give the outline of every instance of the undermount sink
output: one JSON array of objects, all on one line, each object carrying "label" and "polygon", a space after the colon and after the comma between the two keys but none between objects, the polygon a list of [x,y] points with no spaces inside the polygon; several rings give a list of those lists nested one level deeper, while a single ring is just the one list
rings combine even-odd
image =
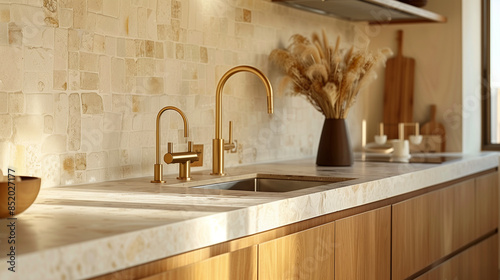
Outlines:
[{"label": "undermount sink", "polygon": [[257,176],[250,178],[212,184],[192,187],[194,188],[207,189],[232,190],[244,191],[263,192],[288,192],[303,189],[355,179],[353,178],[324,177],[294,176],[259,174]]}]

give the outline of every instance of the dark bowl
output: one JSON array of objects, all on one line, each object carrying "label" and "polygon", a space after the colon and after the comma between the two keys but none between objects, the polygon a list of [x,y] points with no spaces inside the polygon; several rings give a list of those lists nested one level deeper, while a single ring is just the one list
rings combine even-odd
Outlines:
[{"label": "dark bowl", "polygon": [[427,0],[398,0],[401,2],[412,5],[418,7],[422,7],[426,5],[427,4]]}]

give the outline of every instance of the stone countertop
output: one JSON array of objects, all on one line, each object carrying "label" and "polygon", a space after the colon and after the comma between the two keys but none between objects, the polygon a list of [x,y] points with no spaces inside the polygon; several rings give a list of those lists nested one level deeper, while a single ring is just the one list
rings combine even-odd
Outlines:
[{"label": "stone countertop", "polygon": [[[35,203],[25,212],[16,217],[16,273],[8,271],[7,256],[8,221],[3,218],[0,233],[0,279],[77,279],[93,277],[170,256],[330,213],[381,200],[497,167],[499,163],[498,153],[483,153],[475,155],[459,155],[458,159],[439,164],[361,162],[356,160],[352,167],[317,167],[313,159],[295,160],[230,168],[226,168],[227,176],[219,177],[208,175],[209,171],[192,172],[192,182],[182,182],[175,179],[175,175],[166,176],[167,184],[152,184],[149,177],[42,189]],[[355,179],[284,193],[277,193],[197,189],[190,186],[247,178],[256,174],[275,174],[351,178]]]}]

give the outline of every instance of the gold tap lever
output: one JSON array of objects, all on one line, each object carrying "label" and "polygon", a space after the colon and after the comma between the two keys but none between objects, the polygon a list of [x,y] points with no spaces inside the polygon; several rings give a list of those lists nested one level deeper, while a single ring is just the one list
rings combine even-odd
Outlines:
[{"label": "gold tap lever", "polygon": [[188,143],[188,152],[183,152],[173,153],[173,144],[169,142],[168,145],[168,152],[164,156],[164,161],[169,164],[179,163],[179,175],[176,179],[185,180],[190,180],[190,171],[191,163],[199,160],[198,154],[192,151],[192,143],[190,140]]},{"label": "gold tap lever", "polygon": [[215,130],[215,137],[213,140],[213,158],[212,165],[213,163],[212,175],[217,175],[221,176],[225,175],[224,170],[224,149],[234,149],[230,147],[231,144],[235,145],[232,140],[232,125],[230,122],[230,140],[227,147],[222,136],[222,93],[224,85],[231,76],[239,72],[249,72],[258,76],[264,84],[266,88],[267,98],[267,107],[269,115],[273,113],[273,93],[271,85],[267,77],[259,70],[250,66],[237,66],[226,72],[220,79],[216,89],[216,107]]},{"label": "gold tap lever", "polygon": [[[184,125],[184,137],[188,137],[188,123],[187,119],[185,115],[181,110],[176,107],[172,106],[166,106],[160,110],[157,116],[156,121],[156,160],[154,166],[154,179],[150,182],[155,183],[166,183],[163,179],[163,166],[160,162],[160,120],[161,116],[165,111],[169,110],[173,110],[179,113],[183,119]],[[168,148],[171,149],[171,147]]]},{"label": "gold tap lever", "polygon": [[228,150],[232,152],[232,153],[237,151],[237,147],[235,143],[236,140],[233,141],[233,122],[231,121],[229,121],[229,142],[224,142],[224,150]]}]

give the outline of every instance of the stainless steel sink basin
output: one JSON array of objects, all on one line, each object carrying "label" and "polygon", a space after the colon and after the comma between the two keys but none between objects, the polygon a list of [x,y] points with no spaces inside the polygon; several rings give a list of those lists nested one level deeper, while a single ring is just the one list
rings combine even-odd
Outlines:
[{"label": "stainless steel sink basin", "polygon": [[324,185],[332,183],[345,181],[355,179],[353,178],[323,177],[295,176],[260,174],[259,174],[256,177],[213,184],[192,187],[194,188],[209,189],[234,190],[260,192],[288,192],[303,189]]}]

